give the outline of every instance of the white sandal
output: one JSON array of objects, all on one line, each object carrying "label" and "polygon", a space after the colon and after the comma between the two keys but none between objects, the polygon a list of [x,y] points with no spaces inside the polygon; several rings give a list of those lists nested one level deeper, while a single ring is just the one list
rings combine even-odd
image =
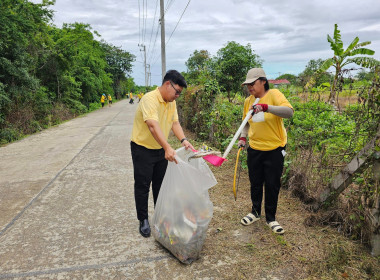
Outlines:
[{"label": "white sandal", "polygon": [[266,224],[272,229],[272,231],[275,233],[280,235],[284,234],[285,231],[277,221],[273,221],[269,223]]},{"label": "white sandal", "polygon": [[259,218],[261,217],[257,217],[252,213],[247,214],[246,216],[241,219],[241,223],[246,226],[247,226],[261,219]]}]

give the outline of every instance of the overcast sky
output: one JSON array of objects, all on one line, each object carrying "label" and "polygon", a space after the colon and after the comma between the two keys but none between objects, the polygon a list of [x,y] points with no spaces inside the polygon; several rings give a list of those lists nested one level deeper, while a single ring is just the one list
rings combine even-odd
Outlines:
[{"label": "overcast sky", "polygon": [[[254,51],[264,61],[263,67],[269,78],[273,79],[281,74],[288,73],[298,75],[311,59],[325,59],[333,55],[327,40],[327,33],[333,38],[334,24],[337,23],[341,33],[345,48],[358,35],[360,42],[369,41],[373,42],[367,47],[376,51],[374,58],[380,60],[380,0],[362,0],[358,1],[348,0],[275,0],[265,1],[243,0],[164,0],[165,7],[166,59],[166,69],[186,70],[185,62],[195,50],[207,50],[213,56],[231,40],[245,46],[249,43]],[[147,61],[151,68],[151,84],[161,84],[161,40],[158,22],[160,11],[160,0],[56,0],[56,4],[50,8],[55,11],[54,24],[61,28],[63,23],[81,22],[90,24],[94,30],[100,33],[102,39],[135,55],[137,59],[134,63],[132,76],[138,85],[144,85],[144,54],[138,44],[145,44]],[[32,0],[37,4],[41,0]]]}]

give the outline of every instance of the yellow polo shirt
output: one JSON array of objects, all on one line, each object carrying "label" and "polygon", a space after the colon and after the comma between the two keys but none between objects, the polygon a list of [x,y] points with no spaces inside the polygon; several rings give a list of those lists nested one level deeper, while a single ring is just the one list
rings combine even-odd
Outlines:
[{"label": "yellow polo shirt", "polygon": [[132,136],[131,140],[137,144],[145,147],[149,149],[160,149],[162,148],[159,144],[154,138],[147,125],[144,121],[151,120],[155,120],[158,122],[161,129],[167,140],[171,129],[174,122],[178,121],[178,115],[175,101],[171,102],[165,102],[162,97],[160,93],[158,87],[154,90],[144,95],[138,105],[135,115],[132,132]]},{"label": "yellow polo shirt", "polygon": [[[264,116],[265,122],[252,122],[252,118],[248,121],[249,125],[248,138],[249,136],[249,144],[252,149],[264,151],[268,151],[273,150],[279,147],[284,147],[287,142],[287,134],[283,122],[282,118],[270,113],[266,112],[265,111]],[[284,95],[277,89],[270,89],[265,96],[260,99],[259,104],[265,104],[277,106],[285,106],[293,108]],[[244,105],[243,120],[254,102],[256,98],[252,95],[245,99]]]}]

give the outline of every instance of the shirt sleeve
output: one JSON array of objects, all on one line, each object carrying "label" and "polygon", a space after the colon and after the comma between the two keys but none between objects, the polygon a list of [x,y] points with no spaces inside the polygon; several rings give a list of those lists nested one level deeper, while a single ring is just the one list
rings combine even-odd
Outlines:
[{"label": "shirt sleeve", "polygon": [[148,120],[154,120],[159,121],[158,110],[157,106],[157,102],[153,102],[155,101],[150,99],[152,98],[143,98],[145,99],[141,99],[140,104],[144,122]]},{"label": "shirt sleeve", "polygon": [[175,104],[175,110],[173,118],[173,122],[175,122],[179,121],[178,112],[177,111],[177,107]]}]

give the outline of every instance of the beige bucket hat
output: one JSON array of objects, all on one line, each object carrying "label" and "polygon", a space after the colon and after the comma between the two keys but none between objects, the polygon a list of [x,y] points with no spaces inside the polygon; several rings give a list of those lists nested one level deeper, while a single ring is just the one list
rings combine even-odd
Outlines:
[{"label": "beige bucket hat", "polygon": [[266,75],[263,69],[261,68],[253,68],[249,70],[247,74],[246,79],[242,84],[242,86],[248,84],[255,82],[258,79],[262,77],[266,78]]}]

